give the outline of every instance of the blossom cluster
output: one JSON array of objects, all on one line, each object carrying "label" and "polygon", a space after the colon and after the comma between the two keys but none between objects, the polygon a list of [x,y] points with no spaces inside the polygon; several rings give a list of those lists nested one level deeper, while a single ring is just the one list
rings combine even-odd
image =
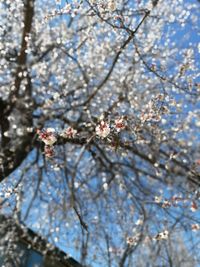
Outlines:
[{"label": "blossom cluster", "polygon": [[[45,156],[49,158],[53,157],[55,154],[53,145],[57,142],[58,136],[58,132],[57,134],[54,128],[46,128],[48,129],[38,130],[37,129],[37,133],[38,135],[40,140],[45,143],[44,152]],[[77,132],[78,131],[72,128],[73,127],[69,127],[65,129],[59,134],[64,138],[65,138],[69,139],[74,138]]]},{"label": "blossom cluster", "polygon": [[69,127],[68,128],[64,130],[61,134],[62,137],[65,138],[69,138],[67,139],[74,138],[76,136],[77,132],[77,130],[73,129],[75,128]]},{"label": "blossom cluster", "polygon": [[178,207],[176,206],[180,203],[185,203],[189,202],[190,204],[190,209],[192,212],[196,212],[198,210],[198,206],[196,202],[190,198],[186,198],[174,196],[170,199],[166,200],[168,199],[162,200],[162,196],[155,196],[154,201],[155,203],[160,204],[162,208],[169,208],[173,206],[174,207]]},{"label": "blossom cluster", "polygon": [[[155,240],[159,241],[162,240],[167,240],[169,237],[169,231],[167,230],[162,231],[164,232],[159,232],[159,233],[152,237],[150,236],[146,236],[144,240],[144,243],[148,243],[148,241]],[[140,239],[140,235],[138,234],[136,235],[132,237],[133,236],[128,236],[126,239],[126,241],[127,245],[132,246],[138,245],[136,244],[138,243]],[[192,227],[195,228],[195,226]]]},{"label": "blossom cluster", "polygon": [[162,115],[168,114],[169,113],[169,109],[164,101],[165,99],[164,95],[162,94],[157,94],[155,97],[150,100],[143,111],[141,115],[141,121],[142,123],[149,122],[157,122],[161,121],[162,117]]},{"label": "blossom cluster", "polygon": [[46,129],[41,130],[43,131],[37,130],[37,134],[39,135],[39,139],[40,139],[44,142],[46,146],[52,146],[57,140],[55,133],[55,129],[53,128],[48,128],[45,130]]},{"label": "blossom cluster", "polygon": [[116,10],[116,1],[114,0],[108,0],[104,3],[94,0],[90,0],[90,3],[93,5],[99,6],[97,7],[101,10],[99,11],[105,11],[105,10],[109,11],[113,11],[112,12]]},{"label": "blossom cluster", "polygon": [[[101,120],[99,124],[97,126],[95,130],[96,130],[96,135],[97,135],[101,138],[105,138],[109,135],[111,131],[111,127],[110,127],[109,123],[103,120]],[[125,129],[126,127],[125,121],[123,117],[122,117],[115,119],[114,124],[113,126],[116,131],[119,132]]]},{"label": "blossom cluster", "polygon": [[[77,130],[70,126],[68,127],[62,131],[60,133],[56,132],[54,128],[49,128],[41,130],[37,130],[37,135],[38,133],[39,138],[45,145],[44,150],[44,154],[48,157],[50,158],[54,156],[54,149],[53,145],[56,143],[59,136],[66,139],[72,139],[76,137],[77,135]],[[111,132],[111,127],[109,123],[105,120],[102,119],[96,127],[95,129],[95,133],[98,137],[102,138],[106,138]],[[126,124],[124,118],[120,117],[116,119],[115,118],[114,123],[112,129],[118,133],[126,128]]]}]

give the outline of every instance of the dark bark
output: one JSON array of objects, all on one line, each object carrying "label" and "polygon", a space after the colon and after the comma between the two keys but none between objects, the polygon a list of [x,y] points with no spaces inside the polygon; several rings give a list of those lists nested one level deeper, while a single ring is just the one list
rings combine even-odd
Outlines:
[{"label": "dark bark", "polygon": [[[32,108],[33,104],[31,99],[32,89],[31,79],[29,75],[25,78],[23,75],[19,75],[20,72],[27,71],[27,52],[26,54],[27,46],[27,37],[31,33],[32,25],[34,14],[34,0],[27,0],[24,7],[24,27],[22,35],[21,46],[20,52],[17,61],[17,66],[14,77],[14,90],[12,90],[7,100],[0,99],[0,127],[1,133],[0,172],[0,181],[4,180],[7,176],[11,174],[22,162],[26,157],[29,152],[32,148],[32,142],[33,134],[26,131],[24,133],[20,138],[16,135],[11,137],[6,134],[12,126],[9,120],[9,116],[11,116],[17,112],[20,114],[20,125],[17,125],[17,127],[22,127],[25,129],[28,127],[32,127]],[[22,82],[26,78],[26,89],[22,97],[19,95]],[[15,146],[11,145],[17,138]],[[28,105],[24,105],[27,101]]]}]

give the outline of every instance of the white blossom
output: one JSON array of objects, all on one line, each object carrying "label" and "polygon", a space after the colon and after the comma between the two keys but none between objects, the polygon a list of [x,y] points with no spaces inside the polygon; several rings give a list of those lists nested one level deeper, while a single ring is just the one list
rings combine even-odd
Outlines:
[{"label": "white blossom", "polygon": [[154,198],[154,202],[157,203],[161,203],[162,201],[162,196],[155,196]]},{"label": "white blossom", "polygon": [[65,138],[74,138],[77,133],[77,130],[73,129],[75,128],[69,127],[68,128],[64,130],[61,134],[62,137]]},{"label": "white blossom", "polygon": [[169,235],[169,233],[166,229],[165,231],[158,233],[155,237],[156,240],[164,240],[168,239]]},{"label": "white blossom", "polygon": [[117,131],[117,132],[121,132],[120,131],[125,129],[125,125],[124,120],[123,118],[119,118],[115,120],[115,125],[114,126]]},{"label": "white blossom", "polygon": [[106,138],[110,133],[110,128],[108,123],[104,121],[99,122],[101,123],[96,127],[96,133],[99,137],[104,138]]},{"label": "white blossom", "polygon": [[192,224],[191,227],[192,231],[196,231],[200,230],[200,224]]},{"label": "white blossom", "polygon": [[43,129],[42,131],[38,130],[37,132],[39,136],[39,138],[46,144],[44,145],[52,146],[57,140],[55,133],[55,129],[51,128],[46,128],[48,129]]}]

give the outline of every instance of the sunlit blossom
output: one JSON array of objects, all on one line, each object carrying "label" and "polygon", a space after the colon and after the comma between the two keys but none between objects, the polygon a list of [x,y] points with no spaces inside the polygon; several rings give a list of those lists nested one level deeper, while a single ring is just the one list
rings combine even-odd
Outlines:
[{"label": "sunlit blossom", "polygon": [[120,131],[125,129],[125,123],[123,118],[119,118],[115,120],[115,122],[114,126],[117,131],[117,132],[121,132]]},{"label": "sunlit blossom", "polygon": [[96,127],[96,133],[99,137],[104,138],[106,138],[110,133],[110,128],[108,123],[104,121],[99,122],[101,123]]},{"label": "sunlit blossom", "polygon": [[40,139],[47,145],[52,146],[57,140],[55,133],[55,129],[51,128],[49,128],[45,129],[41,130],[43,131],[37,130],[37,134],[39,135],[39,139]]},{"label": "sunlit blossom", "polygon": [[164,240],[168,239],[169,235],[169,233],[166,229],[165,231],[161,232],[156,235],[154,239],[159,240]]},{"label": "sunlit blossom", "polygon": [[77,132],[77,130],[71,127],[66,128],[68,129],[63,130],[63,132],[61,134],[62,137],[65,138],[74,138],[76,136]]}]

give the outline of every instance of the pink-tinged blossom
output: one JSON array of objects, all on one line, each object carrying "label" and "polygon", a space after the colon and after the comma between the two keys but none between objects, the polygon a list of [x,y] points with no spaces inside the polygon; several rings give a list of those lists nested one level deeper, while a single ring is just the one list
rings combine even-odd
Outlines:
[{"label": "pink-tinged blossom", "polygon": [[120,131],[125,129],[125,123],[123,118],[119,118],[115,120],[115,125],[114,126],[117,131],[117,132],[121,132]]},{"label": "pink-tinged blossom", "polygon": [[191,208],[190,208],[192,212],[196,212],[198,208],[197,204],[193,201],[191,205]]},{"label": "pink-tinged blossom", "polygon": [[200,159],[197,159],[196,162],[197,165],[200,165]]},{"label": "pink-tinged blossom", "polygon": [[200,230],[200,224],[192,224],[191,227],[192,231],[196,231]]},{"label": "pink-tinged blossom", "polygon": [[51,158],[55,155],[53,146],[45,145],[44,149],[44,153],[46,157]]},{"label": "pink-tinged blossom", "polygon": [[132,237],[127,237],[126,242],[127,244],[131,246],[134,245],[135,245],[135,239]]},{"label": "pink-tinged blossom", "polygon": [[100,137],[102,138],[106,138],[110,133],[110,128],[108,123],[104,121],[101,121],[99,125],[97,126],[95,130],[96,130],[96,134]]},{"label": "pink-tinged blossom", "polygon": [[65,138],[70,138],[70,139],[75,137],[76,133],[77,135],[77,130],[73,129],[72,127],[68,127],[68,128],[64,130],[61,134],[62,137]]},{"label": "pink-tinged blossom", "polygon": [[39,136],[39,140],[40,139],[46,144],[44,145],[51,146],[57,141],[57,139],[55,133],[55,129],[51,128],[46,128],[48,129],[43,129],[42,131],[38,130],[37,132]]}]

